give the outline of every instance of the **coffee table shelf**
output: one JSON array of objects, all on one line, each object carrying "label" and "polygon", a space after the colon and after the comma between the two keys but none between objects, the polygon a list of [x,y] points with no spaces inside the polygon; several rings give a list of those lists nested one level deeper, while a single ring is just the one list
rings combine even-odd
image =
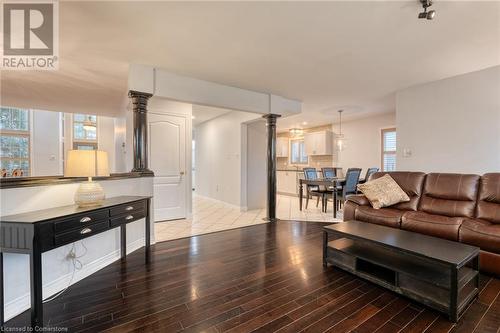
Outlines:
[{"label": "coffee table shelf", "polygon": [[[453,244],[449,241],[396,229],[354,221],[325,227],[324,249],[323,260],[325,265],[331,264],[391,290],[449,315],[450,320],[457,321],[459,315],[478,293],[479,276],[478,271],[478,259],[479,249],[458,243]],[[440,253],[434,259],[429,247],[439,248],[441,244],[443,248],[453,249],[458,246],[453,256],[447,256]],[[418,246],[406,245],[402,248],[398,247],[398,237],[404,240],[412,239],[420,242]],[[387,242],[381,236],[380,232],[387,232]],[[329,234],[335,235],[337,239],[329,241]]]}]

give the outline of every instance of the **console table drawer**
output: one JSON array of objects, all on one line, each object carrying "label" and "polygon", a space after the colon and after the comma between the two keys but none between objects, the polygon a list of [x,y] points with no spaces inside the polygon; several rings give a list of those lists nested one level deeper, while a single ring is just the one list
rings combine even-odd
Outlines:
[{"label": "console table drawer", "polygon": [[54,222],[54,232],[58,234],[58,233],[65,232],[70,230],[79,228],[99,222],[102,222],[108,219],[109,215],[109,209],[103,209],[101,210],[95,211],[77,215],[70,218],[58,220]]},{"label": "console table drawer", "polygon": [[77,229],[68,232],[55,235],[55,246],[63,245],[67,243],[81,239],[101,232],[109,228],[109,221],[98,223]]},{"label": "console table drawer", "polygon": [[138,220],[145,217],[146,215],[144,210],[140,210],[142,211],[136,211],[132,213],[120,216],[121,217],[112,218],[110,222],[110,224],[111,228],[116,227],[120,225],[132,222],[136,220]]},{"label": "console table drawer", "polygon": [[110,211],[110,215],[111,217],[118,216],[124,214],[132,214],[136,213],[141,210],[145,211],[146,207],[145,205],[146,201],[138,201],[136,202],[135,202],[111,208]]}]

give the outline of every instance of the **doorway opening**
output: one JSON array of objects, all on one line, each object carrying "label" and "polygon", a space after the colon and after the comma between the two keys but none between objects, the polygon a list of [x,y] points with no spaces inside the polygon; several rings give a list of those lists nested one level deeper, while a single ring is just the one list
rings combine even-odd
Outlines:
[{"label": "doorway opening", "polygon": [[192,105],[192,114],[187,118],[191,124],[190,138],[186,142],[190,143],[188,158],[190,167],[186,177],[190,180],[188,209],[184,218],[157,220],[155,226],[156,241],[163,241],[265,223],[263,219],[266,215],[266,133],[265,123],[260,114],[196,105]]}]

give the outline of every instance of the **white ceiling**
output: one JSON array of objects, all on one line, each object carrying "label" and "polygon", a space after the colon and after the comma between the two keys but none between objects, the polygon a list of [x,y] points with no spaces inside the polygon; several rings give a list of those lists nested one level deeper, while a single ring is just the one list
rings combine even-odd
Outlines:
[{"label": "white ceiling", "polygon": [[60,2],[60,69],[56,72],[2,72],[2,104],[32,107],[71,112],[81,112],[115,115],[123,112],[127,86],[127,72],[129,63],[145,64],[164,68],[175,73],[258,91],[267,92],[303,101],[304,114],[279,121],[280,127],[291,127],[304,121],[315,123],[332,121],[338,108],[346,109],[345,118],[394,111],[394,91],[413,85],[444,78],[500,64],[500,2],[459,2],[435,1],[436,19],[432,21],[416,19],[420,9],[416,1],[325,2]]},{"label": "white ceiling", "polygon": [[192,113],[193,117],[193,127],[194,127],[202,123],[230,112],[234,112],[234,111],[227,109],[211,107],[198,105],[193,105]]}]

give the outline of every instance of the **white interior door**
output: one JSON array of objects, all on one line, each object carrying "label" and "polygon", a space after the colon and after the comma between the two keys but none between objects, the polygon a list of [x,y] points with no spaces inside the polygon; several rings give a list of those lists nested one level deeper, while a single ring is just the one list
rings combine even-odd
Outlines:
[{"label": "white interior door", "polygon": [[186,194],[188,182],[186,180],[186,118],[181,116],[148,113],[148,121],[149,167],[155,173],[154,182],[154,215],[155,221],[160,221],[184,218],[187,216]]}]

